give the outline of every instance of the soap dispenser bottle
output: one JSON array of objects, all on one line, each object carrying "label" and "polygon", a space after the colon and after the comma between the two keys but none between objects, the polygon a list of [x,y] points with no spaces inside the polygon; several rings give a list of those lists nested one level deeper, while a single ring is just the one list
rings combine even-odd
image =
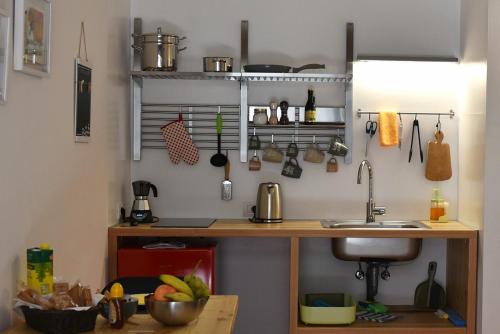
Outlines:
[{"label": "soap dispenser bottle", "polygon": [[444,199],[440,188],[434,188],[432,191],[431,205],[430,212],[430,222],[448,222],[447,211],[448,207],[448,203]]}]

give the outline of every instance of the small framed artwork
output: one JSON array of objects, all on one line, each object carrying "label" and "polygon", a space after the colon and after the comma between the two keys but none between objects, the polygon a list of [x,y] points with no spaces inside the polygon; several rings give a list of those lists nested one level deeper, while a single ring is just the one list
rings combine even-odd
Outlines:
[{"label": "small framed artwork", "polygon": [[14,17],[14,56],[13,61],[14,69],[29,74],[41,77],[46,76],[50,73],[51,20],[51,0],[15,0]]},{"label": "small framed artwork", "polygon": [[5,103],[6,99],[7,89],[7,80],[9,53],[9,41],[10,23],[10,19],[8,14],[4,10],[0,9],[0,103]]},{"label": "small framed artwork", "polygon": [[78,57],[75,60],[75,71],[74,94],[74,128],[75,142],[83,142],[85,143],[90,141],[91,117],[91,88],[92,70],[89,63]]}]

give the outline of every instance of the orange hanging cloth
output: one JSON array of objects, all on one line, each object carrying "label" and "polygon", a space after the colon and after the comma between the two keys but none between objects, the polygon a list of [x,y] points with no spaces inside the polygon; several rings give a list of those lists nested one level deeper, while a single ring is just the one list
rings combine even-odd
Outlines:
[{"label": "orange hanging cloth", "polygon": [[380,112],[378,121],[379,123],[379,131],[380,145],[384,147],[397,146],[399,141],[399,126],[397,118],[397,112]]}]

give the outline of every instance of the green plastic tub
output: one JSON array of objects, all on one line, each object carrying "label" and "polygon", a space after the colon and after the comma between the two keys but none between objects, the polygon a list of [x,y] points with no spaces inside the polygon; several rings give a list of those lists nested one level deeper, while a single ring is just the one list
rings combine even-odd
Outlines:
[{"label": "green plastic tub", "polygon": [[[307,294],[301,296],[299,301],[300,305],[300,319],[304,324],[319,325],[341,325],[352,324],[356,318],[356,304],[351,295],[340,293],[336,293],[334,294]],[[326,303],[333,306],[314,306],[318,301],[322,304]]]}]

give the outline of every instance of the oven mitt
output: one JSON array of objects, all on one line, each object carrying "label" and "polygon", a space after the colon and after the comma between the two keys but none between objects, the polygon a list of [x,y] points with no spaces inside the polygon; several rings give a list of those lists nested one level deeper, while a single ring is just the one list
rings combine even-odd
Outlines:
[{"label": "oven mitt", "polygon": [[179,120],[171,122],[161,127],[161,132],[165,140],[171,161],[175,164],[179,163],[181,159],[191,166],[197,163],[199,159],[199,152],[188,132],[184,126],[182,115],[179,115]]}]

